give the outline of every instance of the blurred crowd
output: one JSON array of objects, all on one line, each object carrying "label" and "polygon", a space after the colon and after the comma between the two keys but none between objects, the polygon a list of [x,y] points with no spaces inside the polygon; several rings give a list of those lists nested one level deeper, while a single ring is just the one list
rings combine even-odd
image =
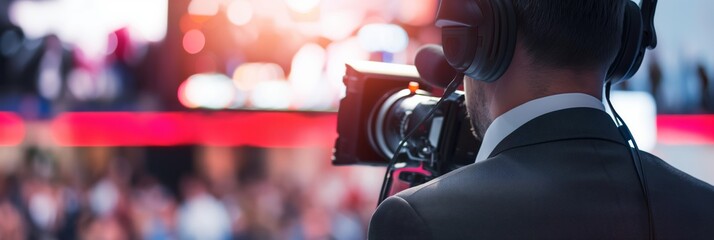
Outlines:
[{"label": "blurred crowd", "polygon": [[[378,177],[381,169],[332,168],[328,162],[309,158],[325,155],[323,150],[288,150],[205,148],[196,151],[194,160],[173,162],[169,159],[150,161],[128,158],[142,155],[127,152],[140,152],[144,150],[81,149],[76,161],[63,162],[49,153],[35,148],[28,148],[14,169],[5,168],[0,174],[0,239],[322,239],[364,239],[368,220],[374,208],[378,182],[359,179],[369,176]],[[151,172],[163,169],[158,175]],[[176,151],[170,148],[159,151]]]}]

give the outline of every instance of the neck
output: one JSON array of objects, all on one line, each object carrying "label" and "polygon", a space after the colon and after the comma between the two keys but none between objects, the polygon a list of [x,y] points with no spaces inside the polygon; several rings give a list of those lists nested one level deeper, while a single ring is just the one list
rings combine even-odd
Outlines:
[{"label": "neck", "polygon": [[518,106],[532,100],[552,95],[567,93],[582,93],[587,94],[602,100],[602,91],[604,75],[602,71],[588,70],[579,71],[567,69],[547,70],[539,69],[535,69],[531,66],[511,66],[502,78],[492,84],[493,99],[490,113],[493,119]]}]

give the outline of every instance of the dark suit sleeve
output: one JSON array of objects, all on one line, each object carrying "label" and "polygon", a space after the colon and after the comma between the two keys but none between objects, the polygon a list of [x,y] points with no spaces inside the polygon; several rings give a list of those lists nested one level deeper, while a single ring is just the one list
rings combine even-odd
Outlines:
[{"label": "dark suit sleeve", "polygon": [[369,228],[369,240],[388,239],[430,239],[430,234],[424,221],[406,200],[397,196],[392,196],[381,203],[372,217]]}]

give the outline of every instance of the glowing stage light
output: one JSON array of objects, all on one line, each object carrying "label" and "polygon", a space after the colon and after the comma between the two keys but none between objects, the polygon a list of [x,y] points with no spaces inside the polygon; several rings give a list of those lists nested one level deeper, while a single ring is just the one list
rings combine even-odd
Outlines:
[{"label": "glowing stage light", "polygon": [[326,51],[318,45],[313,43],[308,43],[299,49],[293,58],[291,66],[291,72],[289,78],[290,81],[300,85],[311,85],[320,80],[326,59]]},{"label": "glowing stage light", "polygon": [[64,42],[70,43],[80,49],[90,59],[103,59],[107,51],[107,36],[118,29],[126,28],[131,32],[132,40],[144,42],[156,42],[161,40],[165,37],[168,19],[168,0],[94,0],[90,2],[83,0],[56,0],[52,1],[12,1],[8,9],[8,13],[10,21],[21,28],[28,38],[39,38],[49,35],[56,35]]},{"label": "glowing stage light", "polygon": [[245,91],[249,91],[253,90],[258,83],[263,81],[278,80],[285,80],[285,75],[284,70],[278,64],[272,63],[262,63],[246,63],[241,65],[234,70],[232,77],[234,83],[237,88]]},{"label": "glowing stage light", "polygon": [[437,10],[438,2],[435,0],[399,0],[398,17],[400,21],[409,24],[418,26],[431,24],[434,21]]},{"label": "glowing stage light", "polygon": [[331,104],[332,96],[331,92],[327,86],[323,72],[326,60],[326,50],[314,43],[309,43],[302,46],[292,59],[291,72],[289,76],[289,80],[293,87],[296,100],[295,104],[298,109],[325,109]]},{"label": "glowing stage light", "polygon": [[329,44],[326,49],[327,53],[326,67],[326,71],[328,82],[339,94],[339,97],[344,97],[345,93],[345,87],[342,78],[346,70],[345,63],[349,61],[369,60],[369,54],[360,47],[360,44],[356,37],[352,37],[345,40]]},{"label": "glowing stage light", "polygon": [[350,9],[344,10],[325,11],[321,12],[319,24],[320,30],[320,35],[331,40],[335,41],[347,38],[360,26],[364,17],[364,13],[361,11],[354,11],[354,9]]},{"label": "glowing stage light", "polygon": [[296,12],[301,13],[307,13],[309,12],[316,7],[320,2],[320,0],[285,0],[286,3],[290,9]]},{"label": "glowing stage light", "polygon": [[199,52],[204,48],[205,44],[205,37],[203,33],[199,30],[190,30],[186,32],[183,38],[183,46],[184,50],[190,54],[195,54]]},{"label": "glowing stage light", "polygon": [[124,4],[123,11],[118,13],[115,8],[111,8],[106,11],[116,13],[117,19],[125,18],[129,29],[132,33],[136,33],[135,35],[140,36],[145,40],[152,42],[158,42],[163,40],[166,34],[169,16],[168,15],[168,10],[169,0],[135,0],[131,1],[123,0],[119,0],[116,4],[120,6]]},{"label": "glowing stage light", "polygon": [[290,107],[292,99],[292,93],[289,82],[282,80],[273,80],[271,81],[263,81],[258,83],[253,91],[250,99],[254,107],[262,109],[287,109]]},{"label": "glowing stage light", "polygon": [[228,6],[226,12],[228,18],[230,22],[238,26],[241,26],[246,24],[252,19],[253,15],[253,8],[250,2],[246,0],[233,0]]},{"label": "glowing stage light", "polygon": [[223,109],[233,104],[233,101],[236,94],[236,90],[231,81],[227,76],[220,74],[197,74],[188,78],[179,89],[179,101],[185,106],[191,108],[201,107],[211,109]]},{"label": "glowing stage light", "polygon": [[188,13],[192,16],[197,16],[196,20],[201,21],[207,20],[207,18],[200,18],[205,17],[215,16],[218,12],[220,6],[218,0],[192,0],[188,6]]},{"label": "glowing stage light", "polygon": [[200,106],[196,103],[191,102],[191,99],[188,98],[186,92],[186,87],[189,81],[185,81],[180,84],[180,85],[178,89],[178,93],[177,94],[179,102],[185,107],[190,108],[197,108]]},{"label": "glowing stage light", "polygon": [[114,32],[113,32],[109,34],[108,38],[107,53],[108,55],[114,53],[117,49],[119,44],[119,40],[117,34]]},{"label": "glowing stage light", "polygon": [[383,51],[393,53],[397,53],[405,50],[409,42],[409,38],[405,30],[400,26],[393,24],[384,24],[378,23],[376,24],[369,24],[362,27],[358,32],[358,38],[363,48],[372,52]]}]

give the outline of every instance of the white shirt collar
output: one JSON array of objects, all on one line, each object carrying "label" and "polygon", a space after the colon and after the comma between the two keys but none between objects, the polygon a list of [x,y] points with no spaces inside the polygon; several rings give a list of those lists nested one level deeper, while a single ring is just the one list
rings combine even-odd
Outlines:
[{"label": "white shirt collar", "polygon": [[497,117],[491,124],[485,134],[475,162],[486,160],[499,143],[519,127],[531,120],[545,114],[563,109],[584,107],[597,109],[605,111],[603,103],[593,96],[581,93],[567,93],[563,94],[558,94],[532,100],[516,107]]}]

